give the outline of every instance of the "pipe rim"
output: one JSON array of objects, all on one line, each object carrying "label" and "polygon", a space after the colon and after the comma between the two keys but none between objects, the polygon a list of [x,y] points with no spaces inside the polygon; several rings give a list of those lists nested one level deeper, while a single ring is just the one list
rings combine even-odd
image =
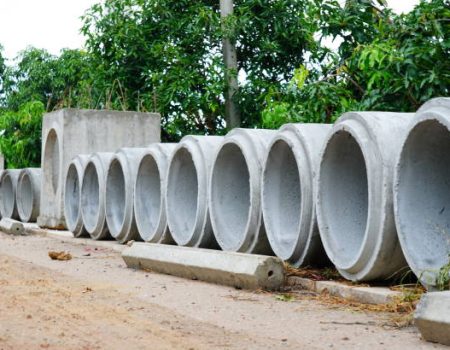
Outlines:
[{"label": "pipe rim", "polygon": [[129,231],[131,225],[130,214],[130,192],[126,190],[130,187],[130,180],[126,175],[129,170],[129,165],[126,158],[116,154],[109,164],[106,174],[105,199],[106,222],[107,222],[108,229],[112,237],[119,241],[126,239],[127,232]]},{"label": "pipe rim", "polygon": [[[164,176],[162,176],[161,167],[155,156],[151,153],[147,153],[141,158],[138,169],[135,186],[134,204],[136,224],[141,238],[145,241],[157,243],[163,238],[164,233],[167,228],[167,222],[164,207],[165,209],[164,197],[165,199],[164,188]],[[157,187],[158,199],[152,202],[152,197],[149,188],[155,186]],[[155,203],[158,214],[152,220],[152,210],[150,209]],[[145,181],[150,179],[150,183]],[[155,179],[154,184],[152,180]]]},{"label": "pipe rim", "polygon": [[[426,157],[422,158],[427,146],[431,147],[433,143],[440,141],[440,132],[446,135],[444,142],[448,138],[450,131],[450,124],[448,118],[439,109],[444,106],[432,106],[430,110],[420,108],[417,119],[411,123],[396,162],[393,185],[395,221],[401,247],[408,264],[419,280],[423,284],[428,288],[433,288],[436,284],[436,279],[439,268],[449,262],[450,248],[450,235],[447,240],[438,238],[444,231],[439,224],[433,227],[430,218],[431,214],[429,209],[422,207],[425,203],[429,204],[436,200],[450,200],[449,192],[441,189],[436,196],[427,197],[434,188],[426,188],[428,184],[425,178],[433,177],[442,183],[448,181],[446,176],[440,179],[438,177],[440,173],[432,166],[450,164],[450,155],[444,163],[441,156],[437,164],[433,164],[433,157]],[[415,169],[422,166],[427,169],[423,179],[417,176],[409,178]],[[407,191],[402,191],[402,181],[406,182],[413,180],[412,188]],[[411,216],[408,210],[408,204],[413,204],[410,210],[415,209],[420,211],[420,215]],[[432,137],[423,137],[422,133],[427,132],[427,128],[434,129]],[[439,154],[444,145],[440,144],[437,148],[432,150],[434,155]],[[420,195],[421,201],[413,201],[414,195]],[[422,221],[426,216],[429,220],[428,224]],[[413,157],[415,161],[409,160],[408,156]],[[446,150],[450,147],[448,140]],[[446,206],[438,205],[445,210]],[[426,232],[426,235],[421,235],[420,232]],[[446,225],[450,224],[449,219]],[[403,192],[402,197],[399,192]]]},{"label": "pipe rim", "polygon": [[[65,196],[64,197],[64,214],[67,227],[71,232],[76,233],[79,229],[82,224],[81,205],[81,177],[82,175],[79,168],[73,160],[69,165],[66,174],[66,179],[64,189]],[[76,197],[76,203],[74,203],[70,200],[73,198],[71,195],[75,191],[77,192]],[[69,181],[74,179],[73,187]],[[69,176],[74,175],[73,178]]]},{"label": "pipe rim", "polygon": [[[0,210],[2,217],[7,218],[12,218],[14,213],[15,205],[15,195],[13,179],[9,171],[7,170],[3,172],[1,179],[1,198],[0,202],[1,206]],[[4,199],[5,193],[5,189],[9,195],[13,200],[5,201]]]},{"label": "pipe rim", "polygon": [[[31,174],[25,168],[20,174],[18,180],[16,192],[16,200],[18,213],[19,217],[22,222],[29,222],[33,215],[33,208],[36,204],[36,200],[35,195],[33,188],[34,186]],[[24,190],[28,190],[29,196],[28,200],[24,202]]]},{"label": "pipe rim", "polygon": [[[183,246],[198,246],[201,242],[201,235],[203,232],[203,228],[206,224],[206,220],[207,211],[205,203],[206,199],[204,192],[206,182],[202,174],[206,174],[206,169],[201,148],[195,143],[186,140],[177,146],[170,158],[166,184],[166,212],[168,225],[173,238],[178,245]],[[181,184],[175,177],[179,172],[175,171],[176,163],[181,156],[187,156],[187,163],[183,165],[188,165],[192,176],[195,181],[190,184],[187,184],[190,188],[195,189],[195,193],[187,193],[190,191],[185,191],[187,187],[181,189],[177,186]],[[178,207],[176,203],[182,202],[174,199],[179,197],[177,196],[181,193],[191,198],[187,202],[187,207],[189,207],[189,203],[195,203],[195,210],[188,211],[186,207]],[[178,219],[180,215],[172,215],[172,211],[189,215],[184,215],[185,229],[181,227],[182,225]],[[188,216],[194,217],[194,220],[189,222]]]},{"label": "pipe rim", "polygon": [[[336,266],[341,274],[345,277],[352,280],[363,278],[366,273],[365,268],[372,257],[364,253],[378,243],[374,240],[371,240],[369,236],[369,230],[373,220],[371,214],[374,203],[374,199],[372,196],[374,185],[374,178],[369,170],[371,158],[368,153],[368,147],[363,145],[371,139],[368,134],[367,130],[358,124],[352,125],[352,121],[335,125],[326,141],[322,151],[319,171],[317,191],[317,203],[316,210],[322,242],[329,258]],[[338,230],[331,231],[329,221],[329,217],[324,211],[323,205],[327,202],[324,198],[325,189],[323,183],[324,161],[324,157],[329,148],[330,144],[339,133],[349,136],[354,142],[354,146],[356,146],[362,157],[365,176],[366,199],[364,200],[365,204],[363,230],[359,230],[359,235],[357,244],[357,248],[350,252],[350,258],[342,259],[340,254],[335,254],[338,246],[334,241],[338,241],[339,235],[333,237]],[[347,228],[343,232],[348,232]]]},{"label": "pipe rim", "polygon": [[[260,187],[258,176],[255,172],[262,171],[261,167],[258,163],[256,150],[254,149],[255,145],[247,139],[248,134],[235,132],[237,133],[225,139],[217,151],[214,160],[210,177],[209,192],[209,205],[211,216],[211,223],[216,240],[222,249],[227,251],[246,252],[251,252],[258,241],[259,232],[262,225],[262,218],[260,198],[256,197]],[[234,148],[238,155],[238,162],[243,160],[244,170],[245,174],[241,174],[246,179],[248,179],[248,188],[244,187],[244,191],[238,191],[235,195],[237,196],[241,194],[245,195],[244,201],[248,203],[248,210],[239,210],[231,215],[221,223],[217,218],[223,218],[223,209],[218,207],[220,194],[216,191],[222,191],[226,194],[227,192],[222,185],[216,184],[217,176],[224,174],[224,170],[217,174],[221,153],[227,148]],[[229,226],[230,222],[236,222],[236,217],[241,213],[246,213],[246,218],[241,222],[239,235],[235,238],[230,240],[228,236],[229,232],[236,232],[236,229],[222,229]],[[236,198],[228,198],[228,202],[235,208]],[[234,170],[235,167],[230,166],[226,168]],[[240,135],[244,135],[242,139],[237,138]],[[234,179],[236,183],[240,179]],[[250,206],[253,202],[255,207]]]},{"label": "pipe rim", "polygon": [[[83,173],[81,192],[81,213],[83,220],[83,224],[87,232],[94,238],[101,235],[101,233],[96,234],[96,231],[99,231],[99,227],[102,223],[101,202],[102,197],[101,193],[100,184],[101,181],[99,172],[102,166],[98,167],[99,162],[95,158],[91,158],[87,163]],[[89,204],[93,204],[95,211],[94,213],[88,211]],[[89,196],[92,192],[93,189],[95,192],[95,196]],[[93,186],[89,192],[87,188],[88,185]],[[88,198],[93,198],[92,202]]]},{"label": "pipe rim", "polygon": [[[315,223],[314,214],[314,196],[311,160],[307,151],[307,147],[299,135],[293,130],[287,128],[280,131],[270,144],[266,156],[262,181],[262,210],[267,236],[274,253],[280,258],[296,266],[300,266],[303,262],[308,253],[309,248]],[[299,187],[288,193],[279,193],[279,202],[289,201],[288,195],[295,195],[300,200],[294,201],[293,205],[297,205],[295,213],[284,211],[279,215],[272,215],[275,206],[273,196],[269,193],[275,190],[275,186],[269,184],[277,174],[282,179],[281,170],[276,163],[281,157],[274,157],[271,161],[271,155],[281,146],[283,152],[287,152],[289,162],[293,162],[294,178],[290,178]],[[281,229],[282,223],[289,221],[292,216],[296,217],[295,224],[291,223],[286,225],[291,228],[291,234],[287,242],[282,247],[281,236],[285,236],[285,230]],[[285,178],[276,189],[286,185]],[[292,209],[292,201],[286,206]],[[287,187],[291,187],[292,183],[290,180]],[[280,222],[276,224],[277,217]]]}]

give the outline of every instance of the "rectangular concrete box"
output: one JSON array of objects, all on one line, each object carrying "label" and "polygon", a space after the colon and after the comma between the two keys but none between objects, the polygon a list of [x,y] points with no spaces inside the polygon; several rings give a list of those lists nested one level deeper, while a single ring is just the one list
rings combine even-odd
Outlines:
[{"label": "rectangular concrete box", "polygon": [[445,291],[443,292],[429,292],[423,295],[416,309],[414,317],[415,323],[424,339],[431,342],[435,342],[450,346],[450,291]]},{"label": "rectangular concrete box", "polygon": [[78,154],[87,154],[97,152],[113,152],[122,147],[142,147],[160,141],[160,114],[149,113],[126,112],[99,110],[62,109],[45,115],[43,120],[42,133],[42,173],[40,215],[37,224],[41,227],[60,229],[65,229],[64,210],[64,182],[69,162]]},{"label": "rectangular concrete box", "polygon": [[131,247],[124,250],[121,255],[128,267],[147,269],[157,272],[190,279],[195,279],[245,289],[255,289],[278,290],[284,283],[284,264],[280,259],[271,256],[255,255],[206,249],[147,243],[134,243]]}]

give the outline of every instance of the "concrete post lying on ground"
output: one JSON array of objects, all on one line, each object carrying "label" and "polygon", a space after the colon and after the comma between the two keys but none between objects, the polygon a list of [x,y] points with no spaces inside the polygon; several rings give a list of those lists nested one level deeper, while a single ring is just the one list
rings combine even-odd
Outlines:
[{"label": "concrete post lying on ground", "polygon": [[134,190],[139,163],[146,150],[145,148],[122,148],[114,154],[108,168],[106,178],[106,190],[105,197],[106,219],[108,229],[112,237],[121,243],[125,243],[131,240],[136,240],[140,238],[136,224],[134,210]]},{"label": "concrete post lying on ground", "polygon": [[105,198],[106,186],[106,173],[114,153],[104,152],[99,152],[91,155],[87,164],[84,170],[81,188],[81,209],[83,221],[83,225],[92,238],[98,240],[110,237],[109,231],[106,224]]},{"label": "concrete post lying on ground", "polygon": [[6,218],[19,219],[16,200],[16,194],[17,184],[19,176],[21,169],[8,169],[3,171],[0,177],[0,213],[2,218]]},{"label": "concrete post lying on ground", "polygon": [[2,218],[0,221],[0,231],[4,232],[8,234],[17,235],[25,235],[26,233],[24,227],[24,225],[20,222],[10,218]]},{"label": "concrete post lying on ground", "polygon": [[40,211],[40,202],[41,180],[41,168],[25,168],[20,172],[17,185],[16,196],[17,209],[19,217],[22,222],[34,222],[36,221]]},{"label": "concrete post lying on ground", "polygon": [[89,155],[78,155],[70,162],[67,170],[65,179],[64,200],[64,215],[67,227],[74,235],[74,237],[84,237],[89,235],[83,224],[81,209],[81,187],[84,170],[89,160]]},{"label": "concrete post lying on ground", "polygon": [[131,247],[124,250],[121,255],[128,267],[149,269],[152,271],[181,277],[247,289],[255,289],[278,290],[284,283],[284,266],[282,261],[275,257],[228,252],[214,250],[146,243],[134,243]]},{"label": "concrete post lying on ground", "polygon": [[269,130],[245,129],[235,129],[227,134],[215,156],[209,191],[209,203],[211,214],[211,222],[216,239],[223,250],[259,254],[268,254],[272,253],[265,231],[262,219],[261,200],[261,187],[262,167],[269,143],[277,131]]},{"label": "concrete post lying on ground", "polygon": [[450,291],[443,292],[430,292],[423,294],[419,303],[416,309],[414,317],[415,323],[424,339],[431,342],[435,342],[450,346]]},{"label": "concrete post lying on ground", "polygon": [[213,248],[217,246],[211,227],[207,197],[207,191],[214,153],[220,145],[222,137],[216,136],[187,136],[182,139],[173,152],[169,161],[166,187],[166,213],[169,228],[173,238],[178,245],[196,247],[204,247]]},{"label": "concrete post lying on ground", "polygon": [[400,242],[408,264],[423,284],[430,288],[434,288],[440,268],[450,263],[450,216],[448,211],[450,207],[450,98],[436,98],[426,103],[419,109],[410,125],[395,169],[394,188],[394,200],[395,218]]},{"label": "concrete post lying on ground", "polygon": [[42,227],[65,229],[64,210],[64,199],[65,177],[70,161],[79,154],[89,154],[97,152],[113,152],[122,147],[143,147],[151,143],[160,141],[160,114],[91,110],[63,109],[45,115],[43,120],[42,135],[42,166],[41,211],[37,224]]},{"label": "concrete post lying on ground", "polygon": [[156,243],[170,244],[174,242],[167,224],[167,220],[165,203],[166,180],[168,165],[168,160],[176,145],[172,143],[157,143],[149,146],[146,150],[139,163],[134,192],[134,210],[136,223],[140,237],[145,241]]},{"label": "concrete post lying on ground", "polygon": [[406,264],[398,240],[394,222],[392,185],[395,161],[400,149],[400,143],[405,134],[407,126],[414,114],[382,112],[353,112],[346,113],[338,119],[330,132],[322,153],[317,185],[317,200],[316,205],[318,224],[323,244],[329,258],[345,278],[358,281],[388,278],[403,268]]},{"label": "concrete post lying on ground", "polygon": [[285,124],[270,143],[265,161],[262,185],[262,204],[263,218],[270,245],[277,256],[295,266],[306,265],[319,265],[327,263],[328,259],[323,248],[317,226],[315,211],[315,179],[320,159],[320,153],[325,139],[332,126],[327,124]]}]

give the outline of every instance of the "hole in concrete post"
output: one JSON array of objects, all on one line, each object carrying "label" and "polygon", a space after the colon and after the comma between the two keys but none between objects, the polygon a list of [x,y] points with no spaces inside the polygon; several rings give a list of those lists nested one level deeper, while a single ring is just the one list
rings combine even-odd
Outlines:
[{"label": "hole in concrete post", "polygon": [[216,158],[211,179],[211,202],[215,225],[219,233],[216,232],[217,239],[221,242],[221,247],[227,250],[236,250],[245,238],[250,209],[250,176],[246,160],[240,148],[235,144],[230,143],[223,145]]},{"label": "hole in concrete post", "polygon": [[141,236],[144,240],[148,240],[155,232],[159,223],[162,208],[161,207],[161,182],[160,173],[156,162],[151,155],[146,155],[142,160],[139,168],[136,181],[135,200],[135,215]]},{"label": "hole in concrete post", "polygon": [[348,131],[339,131],[332,136],[324,152],[320,172],[320,183],[319,187],[321,206],[321,213],[325,224],[328,230],[327,243],[331,251],[335,253],[335,263],[340,266],[347,266],[356,260],[364,239],[368,215],[368,184],[365,160],[359,144]]},{"label": "hole in concrete post", "polygon": [[[441,267],[449,262],[450,246],[450,131],[443,125],[436,120],[427,120],[416,125],[409,134],[404,146],[400,159],[397,176],[397,223],[399,227],[399,236],[402,241],[402,246],[409,263],[416,274],[428,283],[434,284],[434,281],[428,279],[433,277]],[[420,276],[424,271],[426,276]]]},{"label": "hole in concrete post", "polygon": [[301,192],[299,171],[296,159],[290,146],[284,140],[278,140],[272,146],[269,153],[265,169],[264,180],[264,201],[265,209],[264,222],[268,230],[271,234],[272,246],[276,255],[285,259],[289,259],[291,255],[299,237],[301,208]]},{"label": "hole in concrete post", "polygon": [[268,272],[268,277],[271,277],[272,276],[274,272],[271,270],[269,271]]},{"label": "hole in concrete post", "polygon": [[45,145],[44,150],[44,163],[43,167],[44,169],[44,173],[46,177],[46,181],[50,181],[52,187],[53,193],[57,194],[56,193],[59,184],[60,166],[59,142],[57,134],[55,130],[51,129],[48,134]]},{"label": "hole in concrete post", "polygon": [[185,148],[179,148],[173,158],[170,166],[167,187],[167,204],[169,223],[171,231],[178,240],[178,244],[187,244],[192,237],[194,228],[196,223],[196,216],[198,204],[198,184],[197,171],[191,153]]},{"label": "hole in concrete post", "polygon": [[65,189],[65,195],[66,221],[69,229],[75,228],[79,216],[80,206],[80,181],[76,167],[72,162],[69,167],[66,180]]},{"label": "hole in concrete post", "polygon": [[98,174],[94,164],[95,163],[89,162],[86,167],[82,183],[81,204],[82,202],[82,212],[84,224],[86,228],[89,232],[93,231],[97,223],[99,217],[100,211],[100,202],[99,183]]},{"label": "hole in concrete post", "polygon": [[125,180],[122,165],[118,159],[113,159],[110,165],[107,177],[106,190],[106,213],[108,217],[109,230],[114,235],[118,235],[122,228],[125,218],[125,203],[126,199]]}]

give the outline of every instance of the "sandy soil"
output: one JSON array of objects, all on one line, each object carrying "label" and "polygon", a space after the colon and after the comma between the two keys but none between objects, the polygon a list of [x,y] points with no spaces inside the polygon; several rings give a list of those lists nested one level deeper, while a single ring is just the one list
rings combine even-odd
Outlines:
[{"label": "sandy soil", "polygon": [[[126,268],[118,253],[110,249],[64,242],[54,238],[34,236],[26,237],[13,237],[0,233],[0,349],[233,349],[446,349],[438,345],[423,342],[414,327],[399,329],[387,327],[386,322],[390,316],[385,314],[358,312],[326,306],[306,298],[288,302],[277,300],[275,294],[250,292],[143,271],[135,271]],[[74,259],[67,261],[53,261],[48,256],[48,251],[70,251]]]}]

